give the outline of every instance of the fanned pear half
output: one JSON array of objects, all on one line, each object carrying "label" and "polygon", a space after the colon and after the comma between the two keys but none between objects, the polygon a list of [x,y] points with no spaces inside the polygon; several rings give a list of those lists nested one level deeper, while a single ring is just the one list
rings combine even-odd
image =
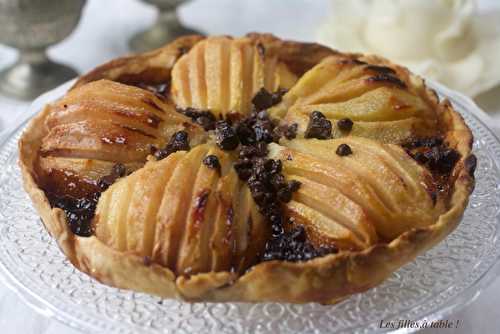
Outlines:
[{"label": "fanned pear half", "polygon": [[[47,105],[29,124],[18,144],[24,185],[48,231],[75,267],[108,285],[186,301],[323,303],[331,304],[382,283],[391,273],[446,237],[459,223],[473,188],[476,159],[471,152],[472,138],[470,130],[448,101],[440,101],[419,77],[385,59],[370,55],[340,53],[320,45],[282,40],[271,35],[254,33],[240,38],[185,36],[155,51],[110,61],[81,77],[63,97]],[[219,138],[233,131],[240,137],[244,131],[235,127],[249,114],[256,130],[260,118],[272,118],[257,131],[279,130],[281,138],[274,137],[260,156],[279,170],[272,184],[296,189],[282,196],[279,208],[287,221],[280,232],[273,229],[260,189],[255,165],[252,183],[240,173],[245,154],[240,151],[245,140],[238,136],[236,149],[223,150]],[[297,239],[276,239],[276,233],[296,231],[309,250],[327,249],[305,260],[264,256],[274,239],[283,250]],[[90,214],[87,234],[79,234],[69,225],[74,217],[65,204]],[[327,135],[317,140],[307,133],[315,110],[324,116],[319,124]],[[227,119],[226,134],[203,129],[199,124]],[[267,112],[255,115],[255,96],[272,100]],[[440,170],[438,162],[448,154],[453,160],[445,174]],[[175,142],[180,130],[183,140],[182,144]]]},{"label": "fanned pear half", "polygon": [[52,183],[48,188],[54,188],[55,183],[62,183],[65,176],[80,177],[89,181],[95,181],[108,174],[116,163],[124,163],[129,173],[143,166],[153,146],[159,148],[164,147],[172,134],[182,130],[187,132],[192,146],[202,143],[207,136],[201,127],[192,123],[190,119],[176,112],[173,104],[146,90],[103,79],[74,89],[60,100],[48,105],[44,111],[47,115],[43,125],[47,134],[41,142],[39,164],[41,179],[46,184]]},{"label": "fanned pear half", "polygon": [[[177,152],[160,161],[150,161],[141,169],[117,182],[104,192],[99,202],[94,220],[96,237],[114,249],[124,252],[132,252],[140,256],[147,256],[153,262],[163,265],[178,274],[192,275],[202,272],[237,271],[255,262],[264,245],[269,233],[269,228],[258,211],[247,186],[240,180],[233,168],[229,155],[211,144],[197,146],[189,152]],[[220,171],[206,166],[201,161],[209,155],[217,156],[221,165]]]},{"label": "fanned pear half", "polygon": [[418,86],[413,84],[411,80],[418,82],[419,78],[410,77],[403,69],[396,67],[389,67],[384,64],[378,65],[363,61],[364,58],[355,58],[339,55],[335,55],[324,59],[304,75],[283,98],[283,102],[270,112],[276,117],[283,118],[285,122],[290,124],[297,123],[300,137],[304,135],[312,112],[319,111],[333,123],[332,138],[342,137],[348,134],[336,125],[339,120],[347,118],[355,122],[349,135],[372,138],[382,142],[399,144],[416,137],[432,136],[438,125],[438,116],[427,96],[425,89],[420,82]]},{"label": "fanned pear half", "polygon": [[[348,138],[327,140],[303,139],[285,141],[283,147],[272,143],[270,157],[284,161],[284,175],[288,178],[300,181],[302,185],[286,208],[296,220],[305,226],[319,243],[328,243],[330,238],[334,244],[341,245],[345,244],[354,249],[364,249],[380,240],[390,241],[413,228],[430,226],[445,210],[442,197],[435,198],[437,190],[429,171],[422,167],[397,145],[380,143],[369,139],[352,136]],[[345,157],[337,155],[333,149],[342,144],[348,144],[353,153]]]},{"label": "fanned pear half", "polygon": [[224,116],[232,112],[247,114],[251,111],[251,100],[262,87],[270,92],[275,92],[281,89],[290,89],[296,80],[296,76],[288,68],[286,64],[278,59],[278,55],[270,53],[263,44],[256,40],[248,37],[244,38],[217,37],[205,40],[196,45],[174,65],[172,72],[172,96],[176,104],[182,108],[190,107],[201,110],[210,110],[216,117],[220,115]]}]

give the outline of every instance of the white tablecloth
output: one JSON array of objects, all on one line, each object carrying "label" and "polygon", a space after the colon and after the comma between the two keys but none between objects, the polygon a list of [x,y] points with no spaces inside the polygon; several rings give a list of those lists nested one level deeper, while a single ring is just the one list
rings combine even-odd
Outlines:
[{"label": "white tablecloth", "polygon": [[[241,35],[250,31],[272,32],[278,36],[302,40],[313,40],[319,24],[328,16],[328,0],[255,0],[251,1],[219,0],[196,0],[182,7],[180,11],[183,21],[209,34],[222,34]],[[141,2],[130,0],[88,0],[81,22],[73,34],[66,40],[50,50],[50,55],[55,59],[73,66],[81,72],[87,71],[104,61],[129,52],[127,44],[129,38],[136,32],[148,26],[155,19],[155,11]],[[0,283],[0,332],[7,334],[13,333],[44,334],[77,333],[73,329],[37,313],[29,307],[17,296]],[[453,333],[500,333],[500,304],[498,300],[500,293],[500,282],[498,278],[478,299],[461,311],[448,318],[452,320],[460,319],[460,328]],[[16,101],[0,95],[0,131],[10,127],[27,107],[28,103]],[[500,87],[480,97],[478,102],[493,118],[491,125],[500,129]],[[0,69],[15,60],[15,52],[11,49],[0,46]],[[497,0],[479,2],[483,10],[500,8]],[[433,333],[438,331],[429,330],[425,333]]]}]

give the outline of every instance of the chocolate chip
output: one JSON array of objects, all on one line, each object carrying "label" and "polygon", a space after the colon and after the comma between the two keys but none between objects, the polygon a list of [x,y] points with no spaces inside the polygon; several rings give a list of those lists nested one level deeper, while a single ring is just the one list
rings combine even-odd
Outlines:
[{"label": "chocolate chip", "polygon": [[296,192],[300,188],[301,182],[294,180],[290,180],[292,181],[289,181],[288,185],[287,185],[289,189],[293,192]]},{"label": "chocolate chip", "polygon": [[321,112],[317,111],[313,111],[310,115],[309,122],[305,134],[305,138],[327,139],[331,138],[332,128],[332,124]]},{"label": "chocolate chip", "polygon": [[298,123],[294,123],[290,125],[283,125],[279,126],[274,129],[274,133],[279,137],[284,137],[289,140],[296,138],[297,131],[298,129]]},{"label": "chocolate chip", "polygon": [[275,93],[269,93],[266,89],[262,87],[256,94],[253,98],[252,101],[255,111],[261,111],[269,108],[281,102],[283,95],[286,94],[287,90],[279,88]]},{"label": "chocolate chip", "polygon": [[192,121],[201,126],[207,131],[215,129],[216,118],[210,111],[206,110],[199,110],[191,107],[183,109],[181,108],[177,108],[177,111],[191,118]]},{"label": "chocolate chip", "polygon": [[286,203],[290,202],[292,198],[292,192],[287,188],[283,188],[279,190],[278,189],[277,196],[280,202]]},{"label": "chocolate chip", "polygon": [[236,131],[240,140],[243,145],[252,145],[259,142],[263,142],[267,143],[279,140],[274,132],[275,128],[275,124],[269,117],[266,111],[262,111],[258,112],[253,112],[245,118],[240,120],[236,123]]},{"label": "chocolate chip", "polygon": [[94,215],[98,200],[101,194],[99,191],[94,193],[91,193],[84,197],[80,198],[74,198],[70,196],[59,196],[54,194],[48,193],[47,196],[52,207],[56,207],[62,209],[65,213],[68,225],[71,231],[78,236],[87,237],[91,236],[94,233],[91,221]]},{"label": "chocolate chip", "polygon": [[263,257],[264,261],[274,260],[297,261],[306,261],[316,257],[323,256],[332,253],[337,253],[338,249],[333,246],[322,246],[316,249],[308,240],[304,227],[299,225],[287,231],[276,231],[274,238],[267,242]]},{"label": "chocolate chip", "polygon": [[424,137],[422,138],[416,138],[404,144],[403,143],[403,147],[410,149],[414,148],[425,147],[431,148],[437,146],[443,145],[443,139],[440,137]]},{"label": "chocolate chip", "polygon": [[255,133],[252,127],[245,123],[241,122],[236,126],[236,131],[241,143],[244,145],[250,145],[256,142]]},{"label": "chocolate chip", "polygon": [[337,148],[336,153],[337,155],[342,156],[347,156],[353,153],[349,145],[345,144],[340,144]]},{"label": "chocolate chip", "polygon": [[216,122],[215,129],[216,144],[223,150],[234,150],[239,144],[239,140],[236,132],[230,125],[227,121],[222,120]]},{"label": "chocolate chip", "polygon": [[338,119],[337,124],[338,128],[342,131],[348,132],[352,130],[353,125],[353,121],[351,119],[347,118],[344,118],[339,120]]},{"label": "chocolate chip", "polygon": [[435,159],[430,161],[429,166],[431,170],[434,170],[442,174],[450,174],[453,169],[456,163],[460,158],[460,154],[456,150],[450,149],[444,149],[439,151],[438,155]]},{"label": "chocolate chip", "polygon": [[429,170],[435,173],[445,175],[451,173],[456,163],[460,158],[460,154],[455,150],[448,147],[441,137],[425,137],[423,138],[417,138],[403,145],[409,155],[415,160],[421,164],[426,166]]},{"label": "chocolate chip", "polygon": [[268,92],[265,88],[261,88],[253,98],[251,102],[255,108],[256,111],[259,111],[270,108],[273,104],[273,99],[272,94]]},{"label": "chocolate chip", "polygon": [[208,168],[215,169],[220,173],[221,169],[221,166],[218,157],[214,155],[209,155],[204,158],[203,162]]},{"label": "chocolate chip", "polygon": [[182,130],[177,132],[172,135],[168,144],[162,149],[156,150],[153,154],[157,160],[161,160],[167,157],[171,154],[178,151],[189,151],[190,149],[188,137],[188,133]]}]

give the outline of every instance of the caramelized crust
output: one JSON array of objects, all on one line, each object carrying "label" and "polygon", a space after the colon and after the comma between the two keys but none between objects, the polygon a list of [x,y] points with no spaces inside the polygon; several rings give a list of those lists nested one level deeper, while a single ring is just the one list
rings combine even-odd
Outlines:
[{"label": "caramelized crust", "polygon": [[[472,134],[447,100],[441,102],[420,78],[380,57],[340,53],[319,45],[284,41],[268,34],[250,34],[242,38],[189,36],[179,39],[160,49],[144,54],[111,61],[84,75],[64,97],[48,106],[32,120],[19,142],[20,163],[25,187],[48,230],[72,263],[78,268],[108,285],[189,301],[304,302],[333,303],[377,285],[397,269],[444,238],[458,225],[474,185],[475,156],[471,154]],[[255,194],[259,180],[250,185],[235,168],[243,142],[234,151],[218,148],[220,135],[202,129],[199,116],[212,123],[226,116],[225,128],[238,127],[236,113],[247,115],[258,108],[253,100],[259,92],[267,99],[280,88],[289,90],[267,113],[283,126],[297,129],[279,140],[272,134],[266,157],[281,170],[273,176],[301,182],[299,187],[281,207],[291,221],[286,230],[304,226],[307,241],[315,247],[339,250],[306,261],[262,260],[274,231]],[[84,197],[84,204],[96,207],[90,237],[73,234],[67,214],[49,197],[55,195],[72,200]],[[422,157],[414,153],[427,143],[439,142],[439,146],[424,147],[430,155]],[[155,87],[168,87],[165,94]]]}]

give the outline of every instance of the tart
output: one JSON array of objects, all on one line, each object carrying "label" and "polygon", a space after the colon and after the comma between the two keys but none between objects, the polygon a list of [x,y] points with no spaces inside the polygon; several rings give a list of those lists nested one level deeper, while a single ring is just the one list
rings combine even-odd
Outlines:
[{"label": "tart", "polygon": [[186,301],[305,302],[333,303],[382,283],[391,273],[446,237],[458,225],[474,186],[475,155],[471,154],[472,133],[447,100],[440,101],[424,81],[404,68],[378,56],[343,53],[315,44],[286,41],[267,34],[250,34],[241,38],[192,36],[180,38],[158,50],[111,61],[82,76],[62,98],[46,106],[30,123],[19,142],[20,162],[25,187],[48,230],[72,264],[104,284]]}]

